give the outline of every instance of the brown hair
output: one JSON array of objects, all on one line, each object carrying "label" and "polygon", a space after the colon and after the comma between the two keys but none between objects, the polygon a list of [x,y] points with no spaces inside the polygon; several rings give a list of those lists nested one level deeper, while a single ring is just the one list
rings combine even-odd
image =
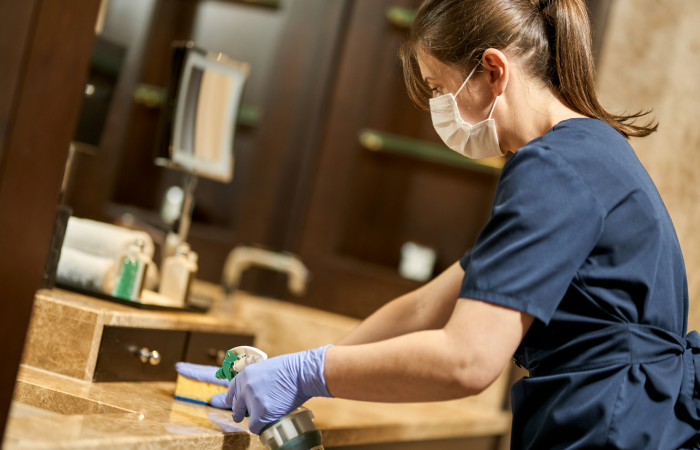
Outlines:
[{"label": "brown hair", "polygon": [[619,115],[609,113],[600,105],[595,86],[595,74],[590,25],[584,0],[426,0],[419,9],[409,31],[409,37],[399,51],[409,95],[416,104],[427,110],[431,92],[422,79],[416,58],[416,52],[420,49],[446,64],[461,68],[464,72],[480,62],[483,54],[488,48],[505,49],[522,60],[525,70],[551,88],[556,95],[572,109],[585,116],[599,119],[609,124],[627,138],[647,136],[657,130],[658,124],[635,125],[633,120],[648,115],[650,111]]}]

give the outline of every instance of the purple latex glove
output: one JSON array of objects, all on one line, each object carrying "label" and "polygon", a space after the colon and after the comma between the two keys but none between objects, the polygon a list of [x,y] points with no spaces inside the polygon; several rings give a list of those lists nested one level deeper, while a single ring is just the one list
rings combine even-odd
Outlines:
[{"label": "purple latex glove", "polygon": [[[229,387],[229,381],[226,379],[218,379],[215,375],[219,367],[215,366],[200,365],[182,362],[178,362],[175,366],[177,372],[184,377],[194,380],[205,382],[222,386]],[[213,407],[224,409],[229,409],[230,405],[225,403],[226,394],[217,394],[211,398],[210,403]]]},{"label": "purple latex glove", "polygon": [[325,352],[329,345],[315,349],[276,357],[248,366],[233,379],[224,400],[225,405],[232,408],[234,421],[238,423],[243,421],[246,410],[250,413],[249,430],[258,435],[263,427],[297,408],[313,397],[331,397],[325,384],[324,372]]}]

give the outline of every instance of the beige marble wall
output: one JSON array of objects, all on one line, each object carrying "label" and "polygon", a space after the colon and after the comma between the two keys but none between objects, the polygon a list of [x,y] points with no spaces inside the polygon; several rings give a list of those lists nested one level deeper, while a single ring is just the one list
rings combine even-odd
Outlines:
[{"label": "beige marble wall", "polygon": [[650,137],[631,141],[632,146],[656,184],[673,220],[683,250],[688,278],[691,307],[689,321],[690,329],[700,329],[700,198],[700,80],[700,0],[613,0],[598,68],[598,86],[604,105],[614,112],[634,111],[640,108],[653,108],[655,117],[660,123],[659,131]]}]

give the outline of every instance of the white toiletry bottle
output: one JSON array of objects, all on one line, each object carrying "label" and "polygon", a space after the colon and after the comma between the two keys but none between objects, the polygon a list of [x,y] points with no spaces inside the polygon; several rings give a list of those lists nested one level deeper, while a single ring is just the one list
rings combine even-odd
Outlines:
[{"label": "white toiletry bottle", "polygon": [[188,258],[190,262],[191,270],[191,275],[193,279],[196,275],[198,271],[198,254],[191,250],[188,254]]},{"label": "white toiletry bottle", "polygon": [[190,258],[190,249],[188,243],[181,243],[177,248],[175,255],[167,258],[163,264],[160,288],[160,294],[168,298],[180,306],[184,306],[185,304],[191,281],[197,266]]}]

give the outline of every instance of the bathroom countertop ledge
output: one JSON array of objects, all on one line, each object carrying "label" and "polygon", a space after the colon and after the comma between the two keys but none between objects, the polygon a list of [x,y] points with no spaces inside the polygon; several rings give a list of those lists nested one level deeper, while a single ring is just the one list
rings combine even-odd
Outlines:
[{"label": "bathroom countertop ledge", "polygon": [[[15,393],[16,402],[36,407],[56,414],[19,414],[10,416],[3,445],[3,450],[38,449],[159,449],[180,448],[217,449],[264,449],[257,436],[248,432],[247,419],[239,425],[232,421],[230,412],[174,399],[175,382],[103,383],[89,383],[26,366],[20,366]],[[333,399],[316,398],[306,404],[314,413],[326,447],[375,443],[486,436],[504,434],[510,426],[509,413],[488,408],[466,407],[458,402],[422,404],[379,404]]]}]

